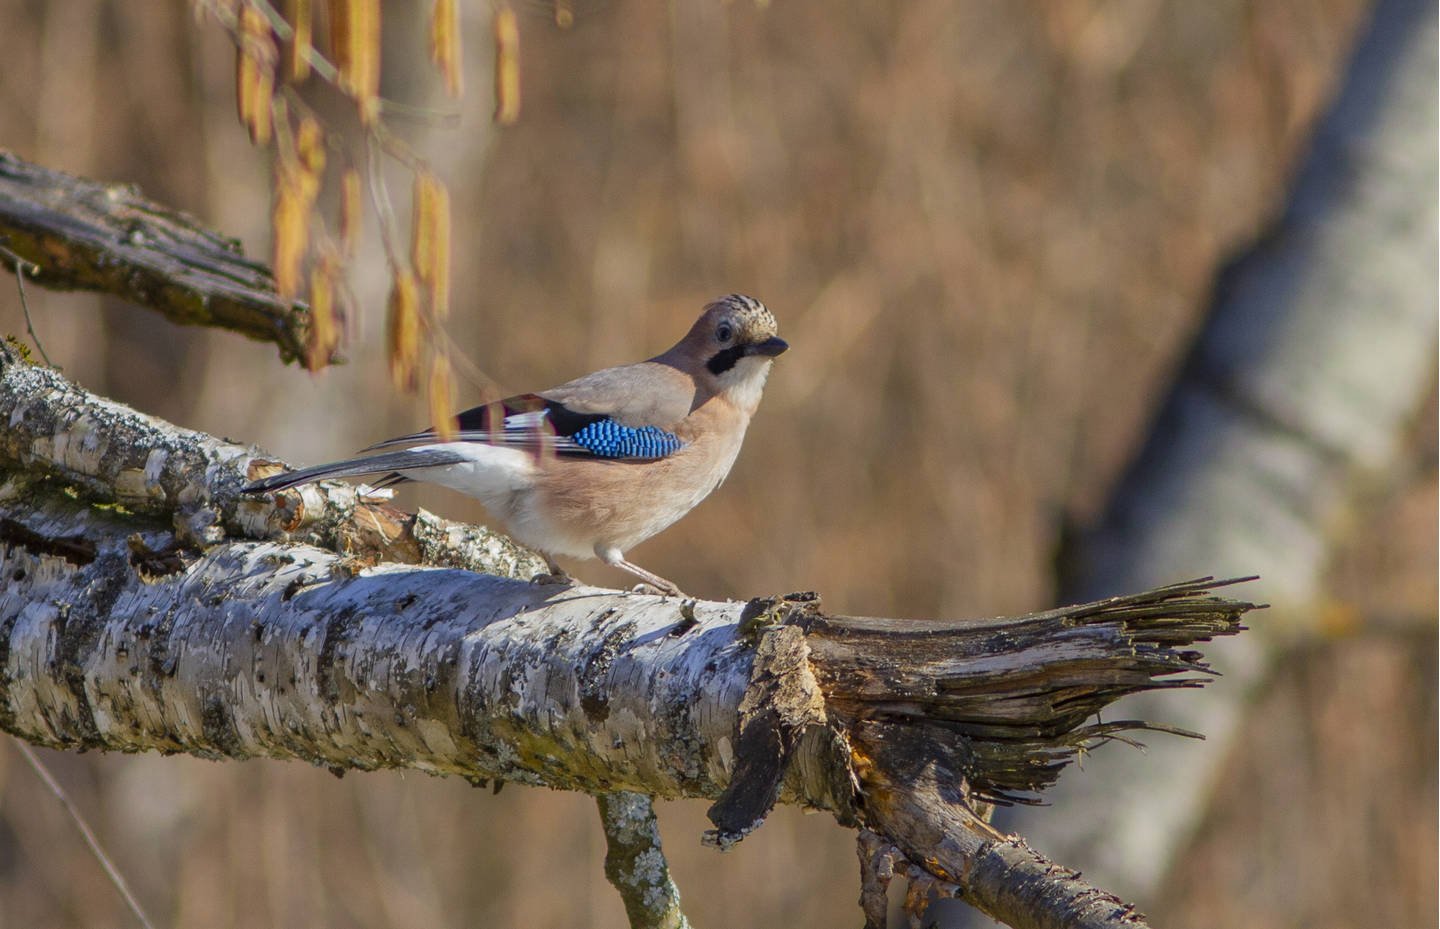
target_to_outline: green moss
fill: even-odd
[[[32,354],[27,344],[26,344],[13,334],[7,334],[4,338],[4,342],[16,351],[19,356],[21,361],[28,364],[35,364]]]

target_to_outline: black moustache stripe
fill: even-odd
[[[736,345],[717,352],[706,363],[707,368],[715,375],[719,375],[733,368],[740,358],[745,357],[748,352],[746,346]]]

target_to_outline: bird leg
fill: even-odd
[[[679,597],[687,596],[673,583],[626,560],[621,552],[616,548],[597,550],[597,554],[603,562],[610,566],[622,569],[636,576],[660,594]]]
[[[660,594],[684,598],[688,596],[672,582],[665,579],[634,564],[622,559],[613,566],[625,570],[642,579],[644,584]]]

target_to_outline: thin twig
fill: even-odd
[[[27,331],[33,343],[48,367],[56,367],[48,356],[34,328],[24,285],[24,278],[26,273],[36,274],[40,271],[39,266],[24,259],[9,249],[0,246],[0,253],[13,262],[15,270],[18,291]],[[28,265],[29,271],[25,270]]]
[[[398,228],[382,168],[380,144],[375,135],[369,134],[366,140],[366,165],[372,204],[376,212],[383,246],[392,269],[397,271],[405,266],[398,241]]]
[[[383,172],[382,156],[388,156],[414,173],[430,170],[424,159],[413,151],[407,143],[383,124],[377,124],[367,138],[367,172],[372,203],[376,211],[384,247],[392,268],[404,268],[399,238],[399,227]],[[503,396],[496,381],[468,356],[459,346],[433,308],[426,308],[425,320],[428,331],[438,334],[440,344],[436,346],[455,362],[487,399]]]
[[[339,72],[337,67],[327,59],[312,45],[307,49],[305,57],[313,70],[328,83],[339,88]],[[209,0],[201,0],[201,5],[221,26],[234,42],[238,33],[238,25],[234,12],[223,5]],[[266,17],[280,39],[288,41],[293,35],[293,29],[281,13],[265,0],[254,0],[255,5]]]
[[[66,793],[28,744],[18,739],[13,739],[12,743],[71,817],[87,844],[138,921],[147,929],[154,929],[154,925],[145,913],[116,866],[103,849],[94,833]]]
[[[381,97],[379,100],[381,113],[390,119],[404,121],[436,129],[451,130],[460,128],[462,121],[462,114],[454,110],[444,110],[430,106],[412,104]]]
[[[434,330],[443,340],[445,350],[453,361],[457,362],[457,366],[463,376],[480,391],[484,402],[500,399],[505,395],[499,383],[470,358],[455,340],[443,322],[435,321]]]

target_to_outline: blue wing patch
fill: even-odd
[[[577,445],[595,455],[604,458],[661,459],[677,451],[685,445],[678,437],[655,426],[633,427],[624,426],[610,419],[603,419],[591,423],[571,434],[568,438]]]

